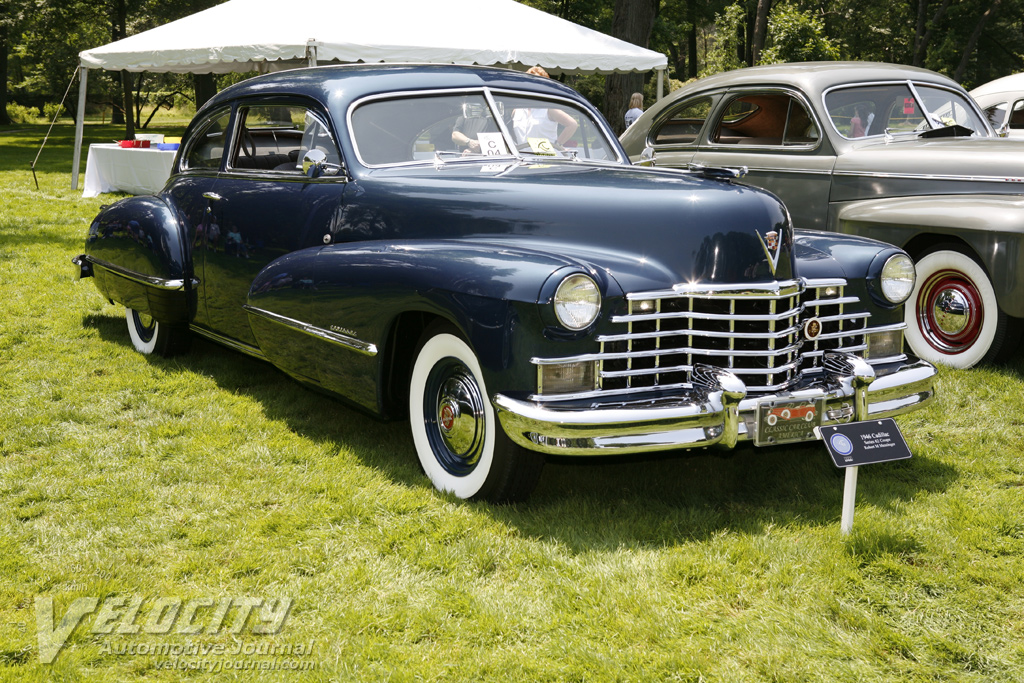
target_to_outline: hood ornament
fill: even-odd
[[[756,233],[768,260],[772,275],[775,276],[781,252],[782,236],[781,231],[775,230],[767,231],[763,236],[760,232]]]

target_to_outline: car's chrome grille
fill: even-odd
[[[623,331],[600,336],[599,379],[601,390],[638,390],[689,385],[694,365],[703,363],[728,369],[744,381],[750,394],[782,391],[797,382],[803,372],[820,372],[823,352],[833,350],[856,352],[865,350],[864,330],[869,313],[863,311],[857,298],[844,295],[846,281],[837,279],[812,281],[798,280],[752,287],[677,287],[669,291],[628,295],[628,313],[612,319]],[[804,328],[812,318],[820,322],[820,334],[813,340],[808,339]]]

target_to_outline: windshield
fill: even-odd
[[[917,133],[958,124],[973,131],[975,135],[988,136],[990,130],[961,92],[940,87],[922,84],[894,83],[833,89],[825,94],[825,105],[834,128],[843,137],[852,139],[889,133]]]
[[[432,162],[440,158],[446,161],[459,158],[533,156],[618,161],[618,154],[602,128],[588,112],[565,100],[547,100],[527,95],[493,94],[494,108],[483,94],[466,92],[370,100],[357,106],[351,116],[352,135],[360,160],[368,166]]]

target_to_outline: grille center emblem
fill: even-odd
[[[822,322],[817,318],[809,318],[804,324],[803,329],[804,337],[809,341],[814,341],[819,337],[822,331]]]
[[[756,233],[766,255],[772,275],[775,276],[781,252],[781,236],[779,231],[771,230],[762,235],[760,232]]]

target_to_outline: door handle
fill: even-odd
[[[204,192],[202,196],[207,199],[213,201],[220,201],[224,198],[218,194],[214,192]]]

